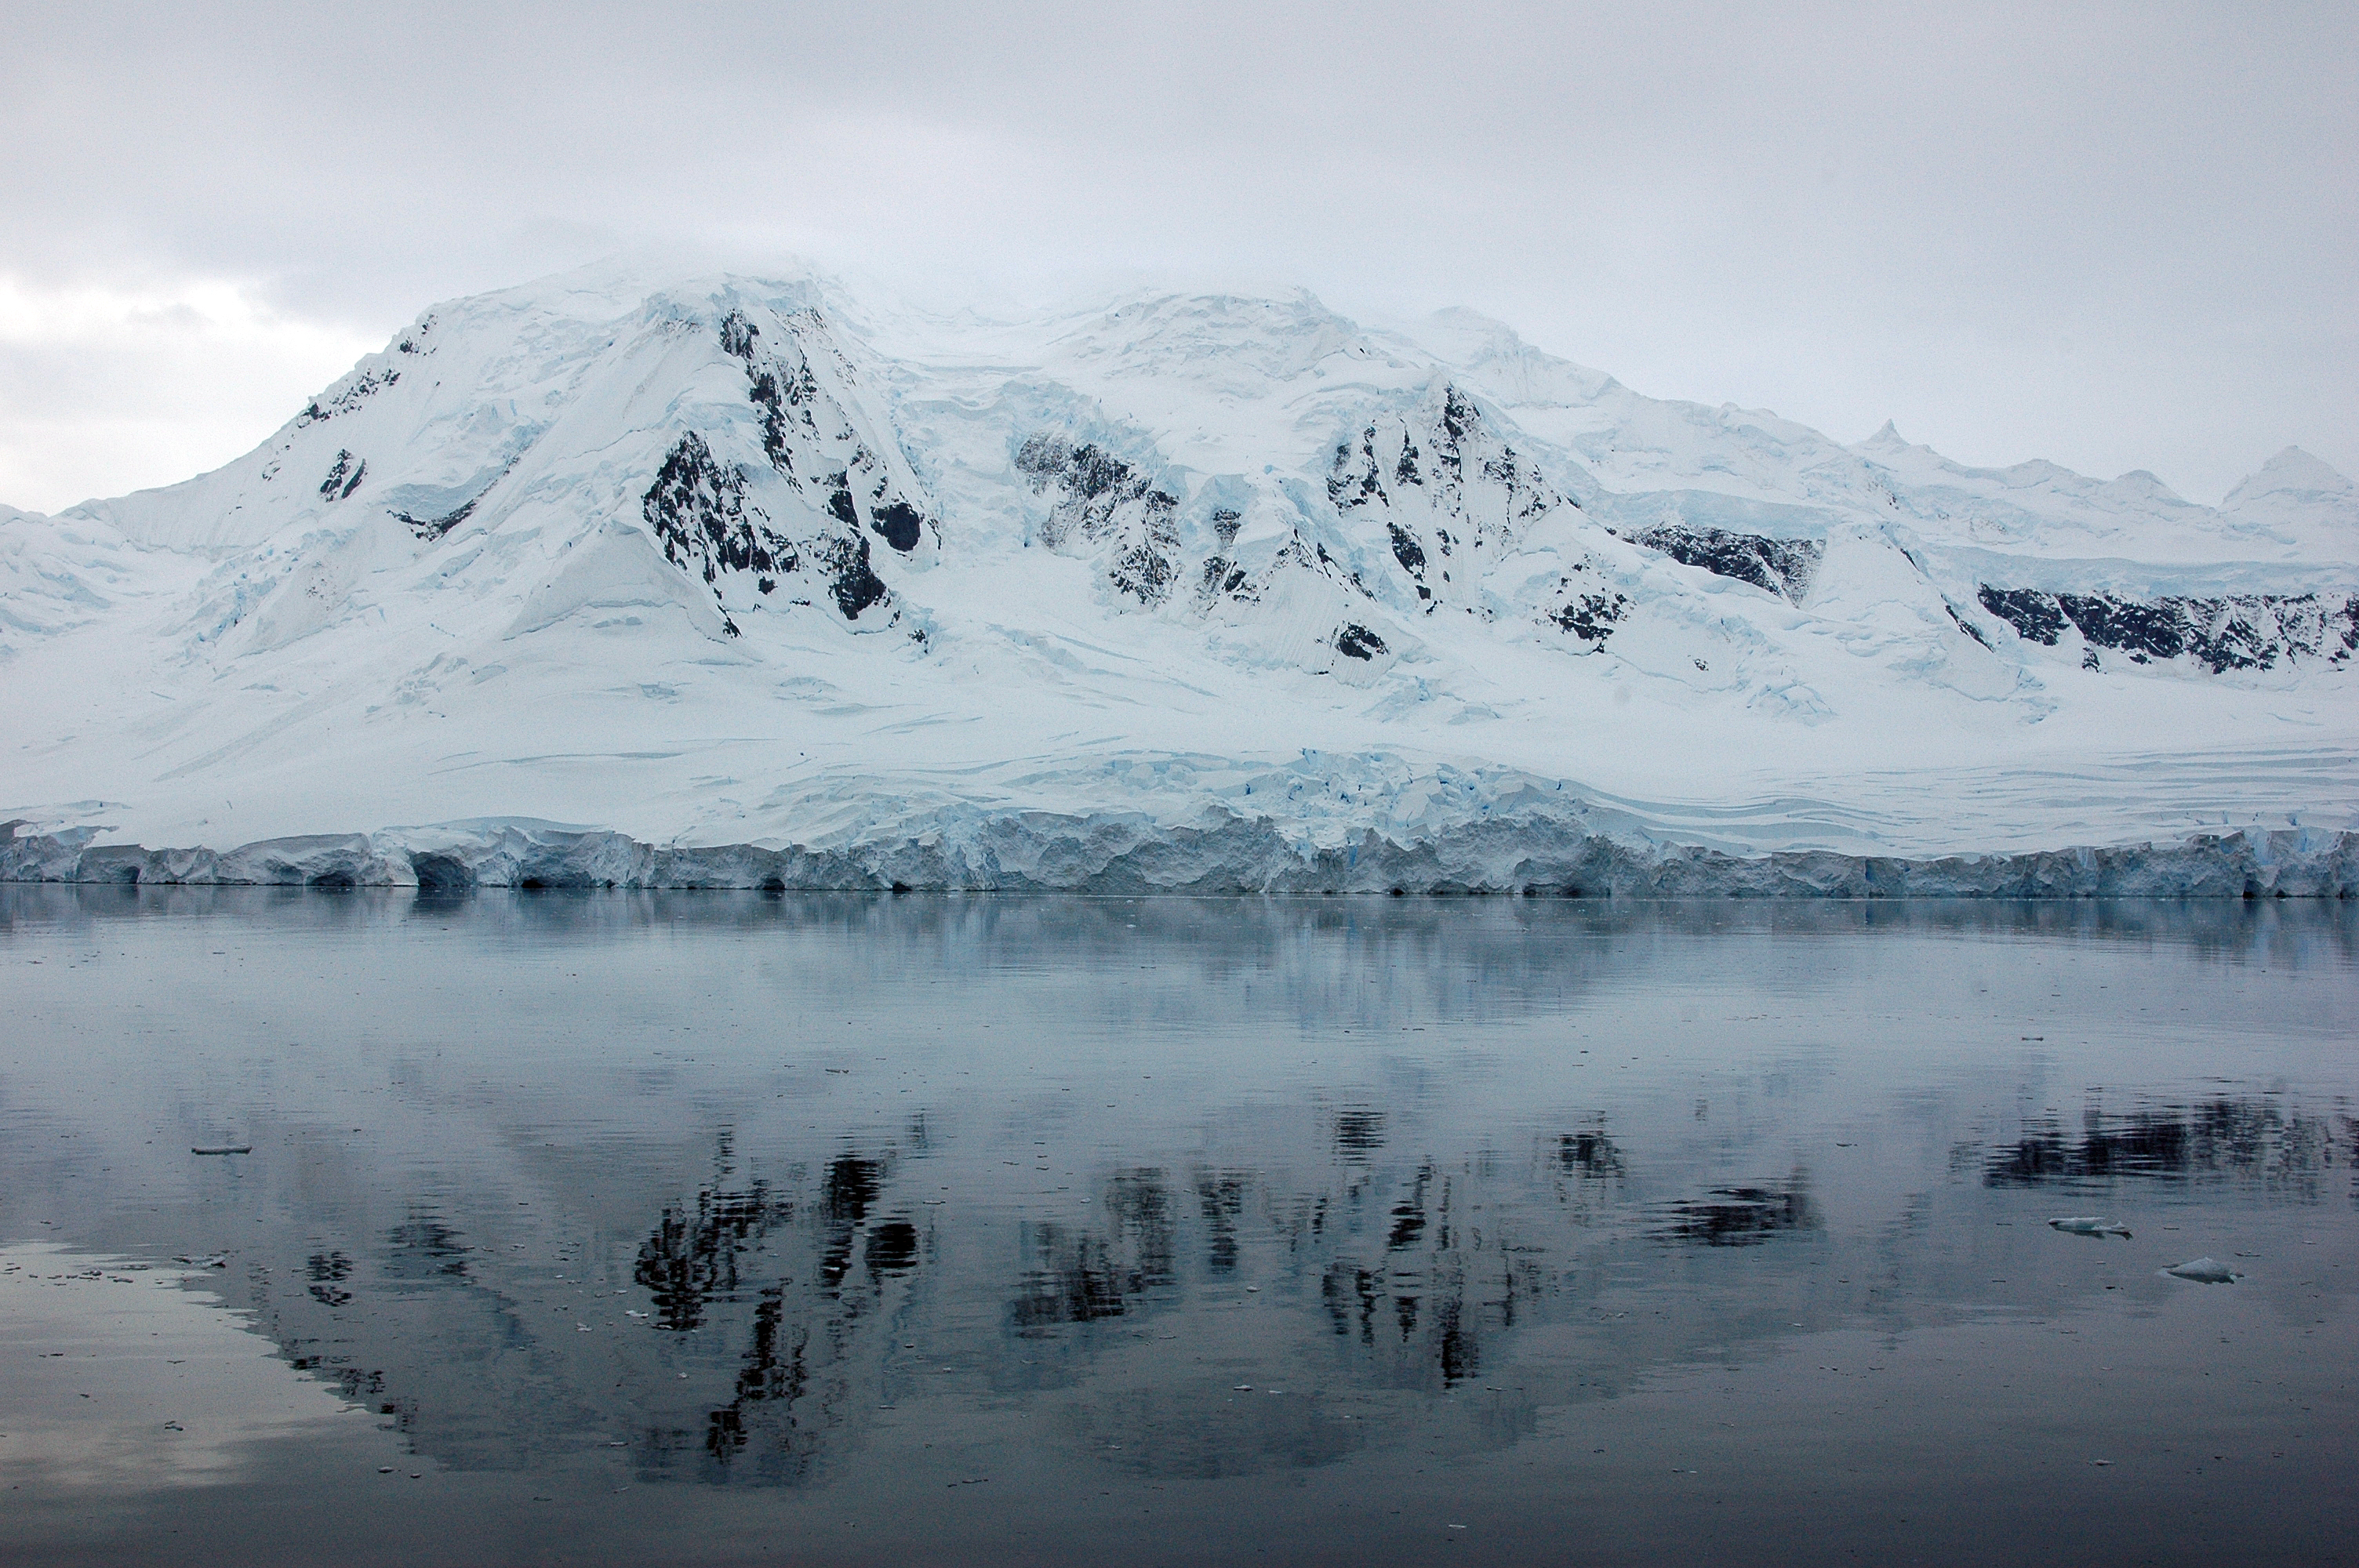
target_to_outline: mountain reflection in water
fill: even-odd
[[[2221,1176],[2313,1189],[2332,1162],[2339,1129],[2327,1117],[2306,1114],[2272,1098],[2212,1098],[2192,1106],[2147,1108],[2114,1115],[2093,1108],[2084,1113],[2079,1137],[2068,1136],[2052,1121],[2027,1132],[2011,1146],[1993,1152],[1985,1167],[1984,1181],[1992,1187],[2065,1184],[2134,1176],[2174,1180]],[[2339,1131],[2348,1144],[2350,1123],[2346,1115]]]
[[[231,1257],[211,1283],[301,1368],[448,1471],[495,1474],[613,1463],[630,1481],[807,1490],[1012,1411],[1027,1419],[1028,1462],[1161,1480],[1324,1470],[1412,1449],[1420,1460],[1504,1453],[1680,1369],[1756,1365],[1807,1336],[1864,1329],[1888,1343],[1992,1316],[2152,1309],[2185,1286],[2049,1232],[2052,1212],[2126,1217],[2143,1247],[2288,1251],[2287,1225],[2354,1211],[2354,1075],[2338,1039],[2359,946],[2348,909],[2077,905],[1598,908],[1535,901],[1269,902],[510,896],[386,898],[5,890],[0,935],[35,956],[140,952],[86,987],[60,962],[19,969],[22,1024],[50,1045],[6,1060],[1,1208],[11,1236],[61,1215],[80,1245]],[[175,1152],[228,1130],[255,1152],[203,1162]],[[2316,1315],[2345,1310],[2359,1280],[2322,1274]]]

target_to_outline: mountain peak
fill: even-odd
[[[2288,446],[2270,458],[2262,467],[2238,482],[2223,503],[2223,510],[2234,510],[2241,502],[2275,494],[2324,498],[2359,496],[2359,489],[2349,478],[2298,446]]]

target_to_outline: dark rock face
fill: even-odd
[[[2054,647],[2066,622],[2053,595],[2032,589],[1998,589],[1985,584],[1979,589],[1978,599],[1985,609],[2008,622],[2021,638]]]
[[[2144,601],[2107,594],[2086,595],[1983,585],[1977,596],[1984,608],[2006,622],[2025,640],[2054,647],[2069,624],[2089,643],[2083,667],[2098,668],[2097,649],[2124,651],[2136,664],[2187,655],[2216,675],[2231,670],[2267,670],[2308,656],[2346,665],[2359,648],[2359,594],[2233,595],[2210,598],[2166,596]]]
[[[467,501],[449,514],[438,517],[421,518],[402,511],[396,510],[393,516],[409,527],[418,537],[428,542],[438,540],[469,517],[483,497],[477,496]]]
[[[1077,539],[1105,552],[1107,579],[1116,589],[1148,608],[1164,602],[1180,574],[1177,498],[1154,485],[1138,469],[1092,442],[1076,446],[1055,433],[1044,431],[1028,438],[1016,453],[1015,465],[1038,494],[1056,491],[1058,498],[1039,537],[1051,549],[1064,548]]]
[[[364,460],[356,460],[354,454],[347,449],[340,449],[327,475],[319,488],[321,497],[332,500],[347,499],[359,486],[365,474],[366,464]]]
[[[899,554],[917,549],[929,523],[924,510],[897,490],[889,465],[854,435],[848,414],[822,386],[813,370],[807,347],[793,336],[792,322],[787,339],[773,348],[765,348],[759,327],[740,311],[732,311],[718,326],[722,349],[745,363],[749,399],[760,413],[764,453],[776,471],[799,490],[815,485],[826,511],[850,529],[869,528]]]
[[[379,368],[357,373],[321,397],[308,404],[296,421],[297,428],[333,418],[355,410],[379,391],[396,384],[401,379],[399,371]]]
[[[1559,590],[1560,597],[1555,608],[1544,612],[1544,619],[1587,644],[1591,652],[1603,647],[1618,625],[1627,618],[1632,603],[1626,595],[1600,585],[1593,587],[1580,576],[1567,575],[1560,579]],[[1577,574],[1589,571],[1587,563],[1576,568]]]
[[[713,583],[722,570],[774,572],[798,570],[799,562],[791,544],[767,527],[767,517],[756,507],[748,517],[743,474],[717,463],[703,438],[693,431],[683,434],[669,453],[656,481],[643,499],[642,512],[673,564],[699,572],[707,583]]]
[[[1369,662],[1386,652],[1386,645],[1375,633],[1356,623],[1346,623],[1338,633],[1336,645],[1338,652],[1345,656]]]
[[[824,538],[813,544],[813,559],[828,579],[829,591],[847,621],[856,621],[864,611],[890,598],[890,590],[871,568],[870,548],[866,537],[856,534],[843,538]]]
[[[1807,594],[1811,579],[1823,557],[1824,545],[1819,541],[1777,539],[1716,529],[1667,524],[1631,535],[1634,542],[1661,552],[1680,563],[1758,587],[1799,604]]]
[[[1456,597],[1446,585],[1481,569],[1472,556],[1511,545],[1535,523],[1565,503],[1542,474],[1490,429],[1477,406],[1454,386],[1445,386],[1429,416],[1373,422],[1335,449],[1326,485],[1328,499],[1347,524],[1362,517],[1381,524],[1389,552],[1429,613]]]
[[[894,500],[874,510],[872,525],[894,550],[906,554],[914,550],[920,539],[924,519],[919,512],[905,501]]]
[[[728,633],[738,634],[737,613],[776,599],[781,581],[802,573],[808,587],[780,601],[806,606],[823,595],[847,621],[857,622],[874,607],[891,611],[886,623],[898,623],[895,597],[872,563],[871,534],[905,555],[918,548],[931,523],[920,507],[896,486],[894,468],[859,438],[853,416],[821,382],[790,323],[786,342],[766,349],[759,326],[734,310],[718,324],[721,347],[746,367],[749,397],[761,415],[762,448],[771,470],[792,494],[784,497],[763,470],[722,461],[704,435],[687,431],[675,442],[642,502],[642,516],[671,563],[700,578],[712,589]],[[448,519],[403,519],[429,538],[464,518],[466,507]],[[757,492],[803,523],[784,527],[753,497]]]
[[[433,352],[432,336],[439,323],[437,317],[429,314],[422,319],[398,340],[396,346],[396,352],[410,355],[422,355]]]
[[[712,590],[728,633],[735,636],[739,629],[729,616],[721,586],[723,572],[756,573],[758,590],[766,594],[774,589],[777,574],[799,570],[801,562],[794,545],[770,527],[766,515],[745,502],[744,475],[717,462],[703,438],[692,431],[684,433],[668,454],[655,481],[642,499],[642,515],[672,564],[700,577]]]

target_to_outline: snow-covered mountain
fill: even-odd
[[[1139,295],[1101,310],[1025,323],[944,319],[861,301],[815,273],[667,283],[600,268],[429,310],[245,457],[198,480],[40,517],[0,509],[0,818],[19,818],[0,871],[156,880],[763,881],[984,886],[1828,888],[2291,887],[2352,887],[2359,793],[2359,492],[2293,449],[2207,509],[2141,472],[2102,482],[2044,463],[1973,470],[1885,430],[1852,448],[1769,414],[1649,399],[1460,310],[1402,332],[1363,328],[1310,298]],[[2014,856],[1938,871],[1889,860]]]

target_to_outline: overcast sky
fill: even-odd
[[[1884,422],[1971,463],[2047,458],[2105,477],[2140,467],[2206,502],[2289,442],[2359,473],[2359,5],[1988,5],[1909,6],[1256,4],[207,6],[9,3],[0,55],[0,502],[42,509],[181,478],[242,453],[428,303],[652,244],[750,266],[791,253],[936,300],[1010,304],[1156,281],[1231,287],[1308,287],[1347,314],[1472,306],[1647,393],[1767,407],[1855,441]]]

